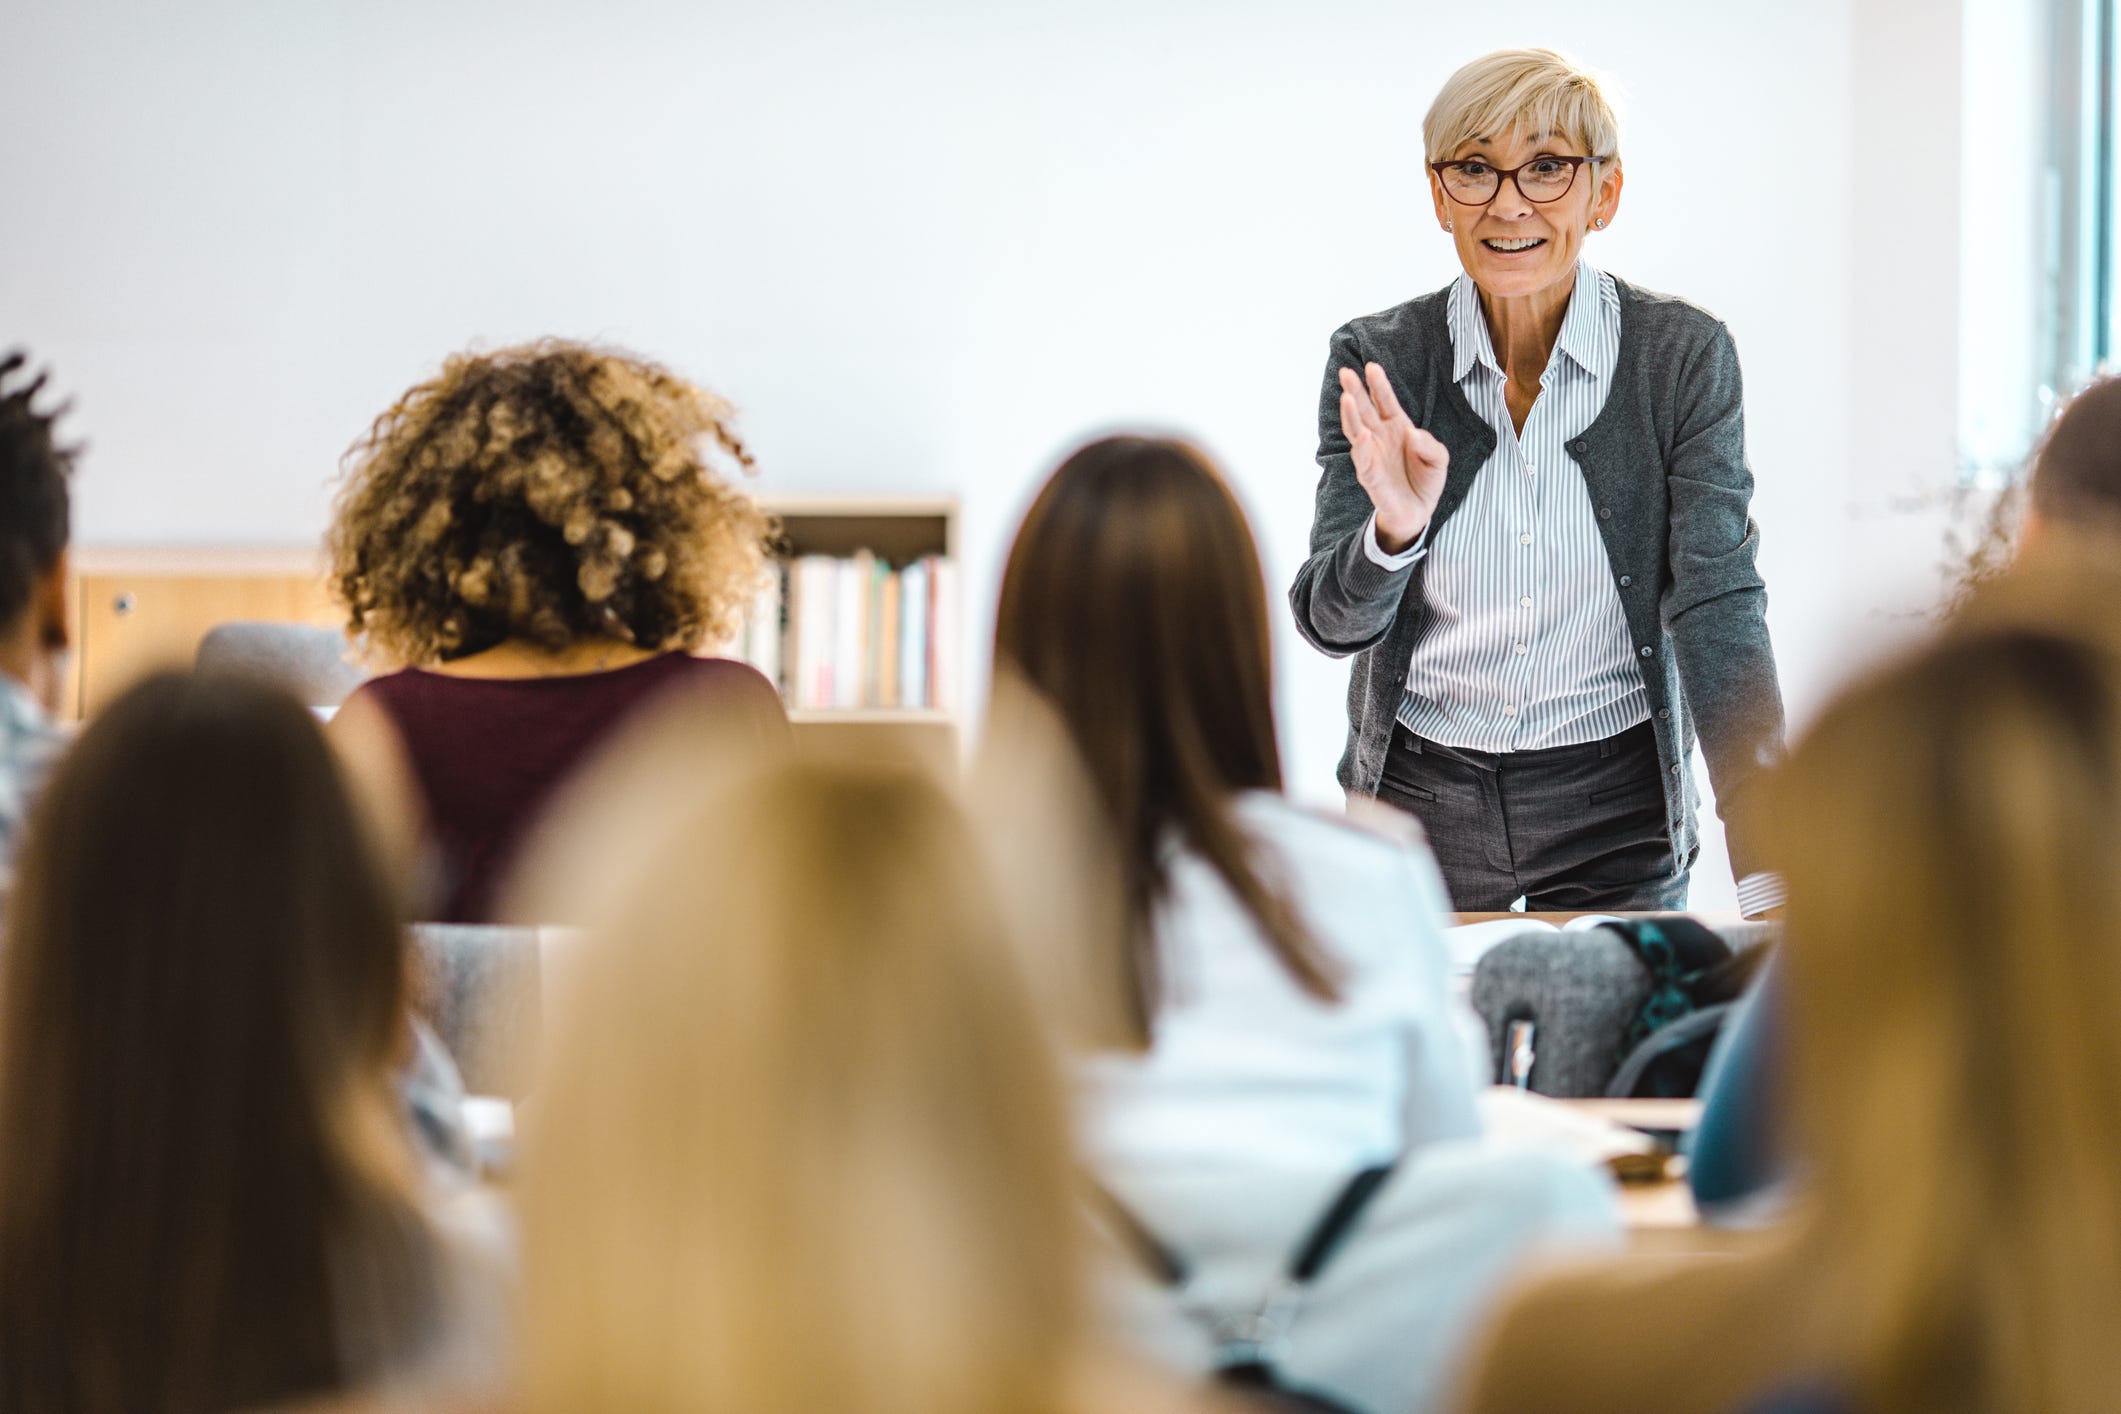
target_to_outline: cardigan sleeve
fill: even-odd
[[[1300,633],[1314,646],[1333,657],[1344,657],[1375,645],[1390,632],[1418,555],[1394,569],[1381,564],[1365,547],[1372,503],[1357,478],[1348,441],[1341,428],[1339,371],[1343,366],[1361,370],[1366,360],[1352,326],[1344,326],[1333,335],[1320,398],[1318,462],[1320,468],[1310,540],[1311,555],[1299,569],[1288,595]]]
[[[1737,354],[1727,328],[1717,322],[1710,336],[1682,365],[1678,378],[1672,445],[1667,464],[1669,503],[1667,558],[1669,575],[1661,608],[1687,705],[1692,711],[1728,837],[1734,874],[1742,878],[1756,871],[1743,822],[1748,787],[1760,769],[1773,761],[1782,748],[1784,717],[1774,656],[1765,617],[1766,590],[1757,568],[1758,530],[1749,513],[1754,480],[1745,455],[1741,379]]]

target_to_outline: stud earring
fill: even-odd
[[[1606,223],[1604,218],[1597,218],[1594,224],[1596,229],[1602,229]]]
[[[1446,221],[1446,232],[1452,232],[1456,230],[1452,222]]]

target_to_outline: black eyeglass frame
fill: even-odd
[[[1516,185],[1521,197],[1533,204],[1551,204],[1566,198],[1571,193],[1582,166],[1606,160],[1587,156],[1544,154],[1510,169],[1502,169],[1492,163],[1476,159],[1464,159],[1429,163],[1430,169],[1445,186],[1446,195],[1458,205],[1484,207],[1492,203],[1500,194],[1505,179]],[[1495,189],[1488,198],[1479,202],[1464,201],[1450,192],[1445,175],[1448,169],[1462,168],[1468,165],[1486,166],[1496,174]],[[1533,198],[1523,187],[1517,175],[1527,168],[1542,162],[1561,162],[1569,164],[1571,171],[1569,184],[1559,193],[1549,198]]]

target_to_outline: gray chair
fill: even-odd
[[[287,689],[308,706],[337,707],[368,675],[350,660],[350,647],[343,633],[333,627],[299,623],[256,621],[237,621],[217,625],[201,638],[194,665],[199,672],[230,672],[265,680]]]
[[[421,923],[411,928],[416,961],[416,1010],[429,1022],[459,1068],[466,1092],[519,1100],[528,1090],[538,1054],[542,1013],[541,931],[528,927]]]
[[[1613,1092],[1624,1058],[1622,1050],[1627,1031],[1652,989],[1652,976],[1623,938],[1608,928],[1558,932],[1541,927],[1495,944],[1475,963],[1469,1000],[1490,1034],[1491,1080],[1502,1080],[1501,1053],[1513,1022],[1530,1021],[1535,1025],[1534,1056],[1527,1083],[1532,1091],[1555,1098],[1601,1097]],[[1741,922],[1714,930],[1736,954],[1773,937],[1774,924]]]

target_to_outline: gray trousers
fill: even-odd
[[[1675,862],[1667,825],[1661,770],[1653,731],[1646,722],[1601,742],[1501,754],[1464,750],[1428,742],[1395,722],[1378,792],[1379,798],[1418,817],[1427,833],[1455,908],[1461,911],[1504,911],[1522,896],[1529,911],[1638,911],[1684,909],[1692,858]]]

